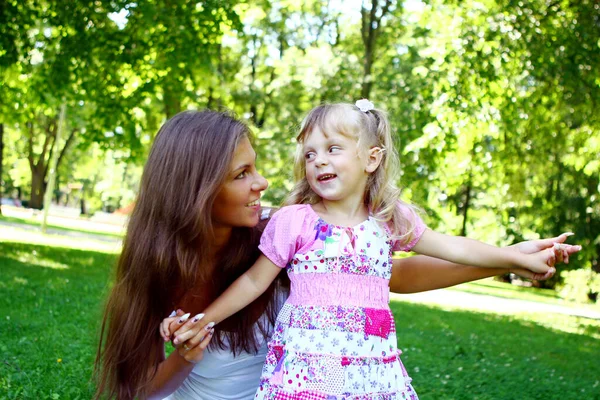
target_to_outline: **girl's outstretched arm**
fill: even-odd
[[[461,264],[490,268],[524,268],[536,273],[546,274],[554,262],[555,255],[553,249],[547,249],[543,251],[531,254],[523,254],[507,248],[501,248],[483,243],[479,241],[463,237],[447,235],[427,229],[413,248],[414,252]]]
[[[525,269],[487,268],[468,266],[426,256],[413,256],[402,259],[394,259],[390,284],[390,291],[397,293],[413,293],[443,288],[467,282],[511,272],[526,278],[542,280],[553,276],[554,270],[547,274],[535,274]],[[557,263],[563,262],[568,264],[570,255],[576,253],[581,250],[581,246],[575,245],[563,244],[572,233],[564,233],[556,237],[526,241],[507,247],[524,254],[530,254],[552,248],[554,249]]]
[[[174,345],[183,343],[200,333],[202,334],[202,328],[207,332],[217,323],[222,321],[248,305],[263,293],[269,286],[277,276],[281,269],[265,256],[261,255],[251,268],[242,275],[212,303],[204,310],[204,316],[200,319],[194,319],[190,320],[175,332]]]

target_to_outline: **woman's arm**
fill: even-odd
[[[499,268],[490,268],[466,266],[427,256],[418,255],[402,259],[393,259],[392,275],[389,283],[391,292],[398,293],[414,293],[443,288],[471,281],[507,273],[510,270]]]
[[[168,396],[176,390],[183,382],[193,369],[194,365],[195,364],[184,359],[177,351],[173,351],[159,366],[156,374],[151,382],[151,389],[149,393],[148,399],[162,399]]]
[[[534,274],[527,270],[522,269],[490,268],[467,266],[425,256],[414,256],[402,259],[394,259],[390,284],[390,291],[397,293],[413,293],[443,288],[484,278],[512,272],[529,279],[546,279],[553,275],[553,270],[548,274]],[[568,263],[569,256],[581,250],[581,246],[562,244],[572,234],[564,233],[559,236],[552,238],[535,240],[523,242],[507,247],[524,254],[529,254],[541,251],[552,247],[557,243],[561,245],[555,247],[556,262],[563,262]]]
[[[176,346],[176,349],[164,360],[160,363],[156,375],[152,378],[148,399],[163,399],[175,391],[184,381],[193,369],[195,364],[203,359],[203,353],[212,338],[212,331],[209,334],[205,335],[198,345],[191,346],[187,348],[183,346]],[[182,312],[178,312],[177,318],[181,317]],[[170,320],[170,317],[165,320]]]

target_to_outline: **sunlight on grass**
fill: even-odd
[[[551,330],[590,336],[597,339],[600,339],[600,320],[550,313],[521,313],[513,315],[514,319],[533,322],[538,325],[543,326]]]
[[[125,229],[123,226],[109,224],[105,224],[89,221],[83,218],[78,218],[74,219],[49,216],[47,227],[50,229],[55,229],[88,233],[114,237],[122,237]],[[0,218],[1,221],[23,224],[31,226],[40,227],[42,220],[41,212],[36,214],[15,212],[3,207],[3,214]]]
[[[15,227],[3,226],[0,229],[0,242],[12,242],[36,244],[51,246],[85,250],[91,250],[112,253],[118,253],[121,249],[121,244],[116,242],[105,242],[97,240],[85,238],[76,238],[63,235],[53,234],[49,234],[45,235],[38,231],[32,231]]]
[[[449,288],[449,290],[453,290],[477,294],[493,296],[512,299],[531,301],[576,309],[588,310],[596,312],[600,312],[600,303],[596,304],[588,303],[578,303],[562,299],[556,291],[550,289],[546,289],[531,287],[524,287],[497,281],[492,278],[466,283]]]
[[[530,312],[524,312],[502,311],[478,310],[474,308],[470,311],[464,307],[458,307],[449,305],[429,304],[426,306],[445,311],[459,311],[486,314],[507,317],[513,320],[517,320],[525,324],[534,323],[552,330],[560,332],[571,333],[590,336],[595,338],[600,339],[600,320],[593,319],[554,313]],[[403,300],[401,296],[396,296],[390,302],[391,304],[398,303],[400,304],[408,301]]]
[[[35,250],[30,253],[21,252],[17,252],[13,254],[5,254],[4,257],[15,260],[24,264],[31,264],[32,266],[48,268],[55,269],[68,269],[69,265],[45,258],[40,258]]]

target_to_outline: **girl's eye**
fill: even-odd
[[[330,153],[335,152],[340,150],[342,149],[338,146],[331,146],[329,149],[329,151]]]
[[[248,173],[247,171],[244,171],[242,172],[234,178],[237,180],[238,179],[242,179],[246,177]]]
[[[311,160],[315,158],[315,153],[313,152],[309,152],[305,154],[305,159],[307,160]]]

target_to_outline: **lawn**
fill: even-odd
[[[600,399],[600,321],[555,315],[522,314],[511,316],[453,310],[402,302],[392,302],[392,308],[395,314],[400,348],[404,349],[403,358],[421,400],[461,399]],[[102,243],[81,242],[29,233],[20,234],[16,231],[0,236],[0,329],[3,339],[0,343],[0,399],[90,399],[93,393],[91,377],[103,302],[107,291],[107,282],[116,257],[114,249]]]
[[[57,232],[72,232],[85,233],[93,235],[99,235],[100,239],[103,236],[120,239],[123,235],[119,227],[103,224],[86,223],[86,221],[81,219],[72,219],[70,225],[66,222],[69,219],[62,219],[60,223],[47,223],[47,229]],[[0,215],[0,222],[4,221],[8,223],[18,224],[41,228],[41,217],[17,217]],[[88,225],[85,228],[81,225]],[[97,228],[90,228],[91,225]],[[102,230],[97,227],[102,227]]]

